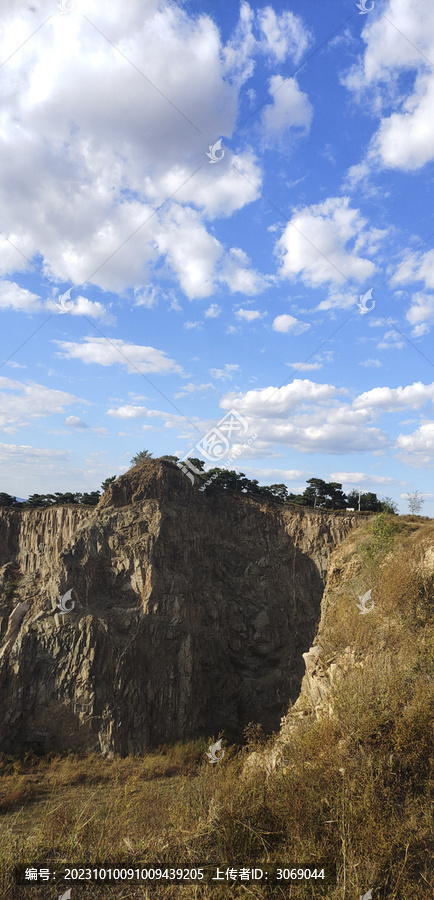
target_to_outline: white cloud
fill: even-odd
[[[370,169],[381,167],[411,171],[417,170],[434,158],[434,134],[429,124],[432,118],[434,105],[434,73],[432,63],[434,56],[434,10],[431,0],[419,0],[410,6],[405,0],[389,0],[381,16],[366,23],[363,34],[366,44],[365,56],[349,72],[344,82],[354,95],[380,117],[384,107],[398,106],[399,110],[383,116],[377,132],[371,140],[365,159],[354,168],[351,174],[354,179],[366,177]],[[415,79],[407,77],[405,83],[400,77],[401,73],[415,73]]]
[[[230,392],[224,396],[220,404],[224,410],[234,408],[247,419],[250,431],[257,433],[265,451],[274,444],[287,445],[300,452],[318,452],[339,454],[368,452],[381,453],[392,446],[392,438],[384,431],[372,425],[379,414],[394,413],[403,408],[417,409],[425,403],[434,401],[434,385],[415,384],[397,388],[379,387],[363,393],[354,399],[352,404],[340,401],[339,395],[346,393],[346,389],[327,384],[318,384],[306,379],[295,379],[289,384],[277,389],[273,387],[241,393]],[[423,425],[413,438],[403,437],[397,445],[397,449],[405,445],[406,452],[422,443],[424,448],[431,438],[431,427]],[[420,450],[420,457],[426,461],[427,452]]]
[[[200,216],[227,216],[256,199],[262,176],[253,152],[241,149],[235,157],[228,152],[218,167],[205,165],[205,143],[234,132],[238,108],[238,84],[227,79],[220,33],[210,15],[185,12],[179,4],[131,1],[127,12],[120,0],[112,1],[109,12],[94,0],[86,0],[86,16],[52,14],[52,0],[38,0],[38,17],[34,6],[11,4],[4,12],[4,28],[0,37],[0,57],[5,60],[20,43],[24,44],[2,70],[2,107],[0,159],[0,201],[10,240],[0,245],[0,273],[24,270],[28,260],[39,254],[46,277],[78,285],[89,279],[105,290],[120,292],[129,287],[140,291],[149,281],[149,271],[163,256],[188,297],[209,296],[213,281],[213,266],[224,252]],[[288,53],[295,53],[295,35],[303,36],[302,22],[295,17],[293,26],[287,21],[283,37]],[[22,293],[11,296],[14,303],[35,307],[37,298]],[[25,41],[45,12],[48,19],[35,40]],[[100,317],[103,311],[97,304],[84,308],[82,313]],[[269,51],[280,57],[284,49],[271,36]],[[261,44],[254,37],[250,48],[255,55],[264,51]],[[232,163],[246,175],[243,179]],[[115,52],[113,43],[125,57]],[[76,306],[72,314],[82,314]]]
[[[373,368],[382,366],[382,364],[379,360],[371,358],[369,358],[365,360],[360,362],[359,365],[361,365],[365,367],[369,367]]]
[[[421,292],[413,294],[411,301],[411,305],[406,314],[407,319],[414,327],[412,332],[418,336],[429,332],[429,323],[434,322],[434,294],[427,294]]]
[[[339,482],[345,485],[355,485],[362,484],[367,482],[378,485],[388,485],[394,483],[395,479],[385,476],[379,476],[356,472],[334,472],[329,475],[330,480]]]
[[[380,409],[384,411],[391,412],[408,407],[412,409],[418,409],[427,402],[434,403],[434,383],[428,385],[418,382],[407,386],[394,388],[384,387],[377,387],[360,395],[354,400],[353,405],[355,409],[365,408],[374,409]]]
[[[107,415],[125,420],[140,418],[161,418],[166,426],[173,427],[184,424],[184,419],[181,415],[177,415],[158,410],[152,410],[146,407],[127,404],[116,408],[111,408],[107,410]],[[142,429],[150,429],[154,426],[148,425],[143,425]]]
[[[434,455],[434,421],[429,421],[423,423],[417,430],[410,435],[399,435],[396,444],[398,451],[398,458],[407,464],[415,467],[432,466]]]
[[[213,276],[215,265],[223,252],[223,248],[216,238],[209,234],[195,211],[175,206],[166,220],[164,230],[160,231],[156,238],[156,243],[160,252],[165,254],[170,265],[178,277],[180,285],[188,298],[207,297],[213,292],[214,286]]]
[[[115,317],[108,313],[104,306],[99,302],[90,300],[80,295],[74,299],[67,300],[66,303],[68,307],[68,315],[77,316],[85,316],[101,320],[108,324],[115,324],[116,320]],[[57,304],[60,299],[60,295],[56,300],[50,300],[45,303],[45,308],[50,310],[59,314],[64,314]],[[69,304],[72,307],[69,309]]]
[[[205,314],[204,314],[206,318],[216,318],[221,314],[222,310],[222,309],[218,304],[214,303],[210,305],[210,306],[205,312]]]
[[[321,369],[324,363],[318,362],[314,363],[296,362],[293,363],[286,363],[287,366],[296,369],[301,369],[305,371],[316,370]]]
[[[299,62],[313,38],[305,27],[301,18],[288,10],[283,11],[279,16],[270,6],[257,10],[256,14],[247,2],[243,0],[240,6],[240,16],[234,34],[224,48],[223,52],[226,74],[230,81],[240,86],[252,76],[255,65],[255,54],[260,53],[265,54],[272,63],[283,63],[289,58],[295,63]]]
[[[260,318],[264,317],[265,313],[262,313],[257,310],[249,310],[241,308],[236,310],[235,314],[237,318],[245,320],[250,322]]]
[[[427,123],[432,119],[434,106],[434,78],[431,72],[429,75],[420,75],[416,80],[416,85],[414,91],[407,99],[403,105],[403,111],[399,113],[394,113],[389,117],[382,120],[379,131],[372,145],[372,155],[379,156],[385,167],[412,171],[419,169],[434,158],[434,132]]]
[[[245,252],[238,248],[232,248],[224,259],[219,280],[228,286],[231,292],[240,292],[249,295],[256,295],[265,289],[268,285],[274,281],[273,276],[266,276],[262,275],[250,266],[251,261]]]
[[[310,325],[299,320],[288,314],[281,314],[274,319],[272,325],[273,330],[277,332],[286,333],[291,332],[295,334],[299,334],[309,329]]]
[[[388,331],[383,335],[383,339],[377,345],[377,349],[403,349],[405,346],[405,341],[401,337],[396,331]]]
[[[235,372],[239,371],[240,367],[238,364],[225,364],[223,369],[213,368],[209,370],[210,373],[215,379],[222,380],[232,379],[235,373]]]
[[[229,410],[233,405],[244,415],[259,415],[263,414],[278,415],[292,411],[299,403],[314,402],[321,403],[335,398],[341,393],[346,393],[345,389],[326,384],[318,384],[307,379],[294,379],[291,383],[280,388],[270,387],[260,390],[252,390],[243,395],[228,394],[221,402],[222,407]]]
[[[223,49],[224,68],[226,76],[239,87],[253,75],[255,64],[254,57],[257,46],[257,41],[253,33],[254,19],[254,13],[249,4],[243,0],[240,5],[240,12],[239,19],[234,33]]]
[[[341,283],[350,277],[362,282],[375,273],[376,267],[372,261],[359,255],[358,250],[367,223],[358,210],[349,207],[349,197],[335,197],[318,204],[298,210],[286,227],[276,246],[276,251],[281,261],[280,277],[293,279],[298,276],[308,285],[315,287],[327,282]],[[352,248],[346,248],[350,241],[354,243]],[[369,230],[365,236],[369,239]]]
[[[434,288],[434,250],[431,250],[424,254],[423,253],[420,263],[420,267],[418,272],[418,276],[424,279],[425,284],[427,288]]]
[[[128,419],[137,418],[149,415],[149,411],[146,407],[142,407],[131,405],[127,405],[120,407],[116,410],[112,408],[107,411],[107,415],[114,416],[123,419]]]
[[[0,282],[0,309],[11,309],[22,312],[37,312],[44,308],[39,296],[11,281],[6,280]]]
[[[264,36],[265,49],[272,54],[277,62],[284,62],[289,55],[295,63],[300,61],[308,46],[311,36],[304,26],[300,17],[285,9],[279,16],[272,7],[268,6],[258,12],[258,18],[260,29]]]
[[[213,390],[216,388],[212,383],[204,383],[197,385],[190,382],[183,387],[183,390],[175,394],[175,399],[179,399],[195,392]]]
[[[162,373],[175,372],[182,373],[182,369],[171,359],[166,357],[164,352],[152,347],[132,344],[118,339],[105,340],[105,338],[85,337],[82,343],[56,341],[62,352],[56,355],[71,359],[78,359],[87,364],[96,364],[104,366],[109,366],[115,364],[121,364],[131,373],[135,372],[146,373]]]
[[[185,322],[183,327],[187,330],[201,330],[203,326],[202,322],[197,320],[193,321],[190,320]]]
[[[84,402],[70,394],[57,390],[52,389],[36,383],[23,384],[5,377],[0,377],[0,426],[3,430],[20,427],[29,423],[32,419],[44,417],[65,412],[65,407],[78,402]]]
[[[307,477],[310,473],[306,471],[294,469],[266,468],[258,468],[250,466],[242,466],[243,470],[250,477],[266,480],[266,484],[273,483],[278,483],[280,479],[287,482],[298,482],[302,479]]]
[[[272,102],[265,107],[262,116],[263,140],[265,146],[271,147],[280,141],[287,132],[296,129],[298,134],[308,134],[313,116],[313,108],[306,93],[302,92],[294,78],[286,79],[279,75],[274,75],[269,82],[269,91]]]
[[[209,218],[228,216],[257,199],[262,182],[262,170],[254,153],[249,149],[235,155],[225,147],[225,155],[218,164],[212,166],[212,173],[205,167],[201,168],[191,181],[187,180],[192,173],[187,168],[183,169],[179,167],[164,178],[162,177],[157,187],[160,196],[164,192],[168,197],[176,190],[176,201],[192,204],[202,210]],[[178,188],[186,180],[186,187]]]
[[[87,424],[77,417],[75,416],[68,416],[65,420],[64,424],[70,427],[77,428],[80,430],[90,428]]]

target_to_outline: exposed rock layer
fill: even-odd
[[[38,745],[44,749],[88,748],[123,754],[139,752],[161,743],[199,734],[239,734],[248,721],[261,722],[266,729],[276,729],[289,701],[297,698],[304,670],[302,655],[314,638],[330,553],[361,520],[357,515],[280,507],[240,495],[200,493],[174,465],[156,460],[138,466],[112,484],[95,509],[68,507],[28,510],[0,510],[0,751]],[[62,595],[71,588],[74,610],[62,616],[57,608]]]

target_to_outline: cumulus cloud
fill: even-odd
[[[206,318],[216,318],[221,314],[222,310],[222,308],[217,304],[215,303],[210,305],[210,307],[206,310],[204,314]]]
[[[40,297],[36,294],[26,289],[20,287],[14,282],[6,280],[0,282],[0,309],[10,309],[22,312],[37,312],[44,308]]]
[[[326,384],[318,384],[309,380],[294,379],[291,383],[280,388],[270,387],[260,390],[252,390],[243,395],[228,394],[222,401],[222,407],[229,410],[233,405],[244,415],[258,415],[262,413],[270,415],[280,415],[294,409],[298,404],[306,402],[321,402],[328,401],[342,393],[346,393],[345,389]]]
[[[178,426],[184,423],[183,416],[159,410],[153,410],[143,406],[138,406],[130,404],[126,404],[116,408],[109,408],[106,415],[124,420],[140,418],[159,418],[163,420],[164,424],[170,427]],[[145,429],[153,426],[142,426]]]
[[[300,209],[293,216],[276,245],[276,252],[281,261],[280,274],[282,278],[300,278],[310,286],[315,287],[328,282],[341,283],[350,278],[363,282],[375,272],[376,268],[372,261],[360,255],[359,250],[363,244],[362,238],[369,238],[367,223],[358,210],[350,207],[349,197],[333,197],[321,203]],[[351,242],[352,246],[346,246]]]
[[[279,145],[281,139],[289,132],[294,132],[308,134],[313,115],[313,108],[306,93],[302,92],[294,78],[284,80],[283,76],[277,75],[271,78],[269,82],[269,91],[272,102],[266,106],[262,114],[263,144],[268,147]]]
[[[241,308],[235,311],[235,315],[240,319],[250,322],[263,317],[266,314],[256,310],[250,310]]]
[[[366,48],[362,59],[355,64],[345,78],[344,83],[367,108],[366,92],[369,92],[369,105],[375,113],[381,116],[379,128],[370,143],[365,159],[354,168],[350,174],[354,181],[366,177],[373,168],[383,167],[408,171],[415,171],[434,159],[434,134],[429,125],[432,115],[434,99],[434,73],[432,63],[434,56],[434,10],[431,0],[420,0],[411,6],[404,0],[389,0],[381,17],[367,22],[363,32]],[[383,107],[389,104],[392,97],[400,110],[382,116]],[[409,72],[415,73],[414,79],[407,78],[405,83],[399,76]]]
[[[80,295],[76,298],[63,301],[67,309],[68,315],[77,316],[85,316],[103,321],[106,324],[115,324],[116,320],[106,309],[103,304],[97,301],[92,301]],[[61,295],[55,300],[48,300],[45,304],[45,308],[58,314],[65,314],[58,305],[61,300]]]
[[[264,50],[272,54],[277,62],[284,62],[289,55],[297,64],[307,49],[311,36],[303,24],[301,18],[297,16],[288,10],[284,10],[279,16],[271,6],[258,11],[257,15],[260,29],[262,33]]]
[[[108,340],[104,338],[90,337],[85,337],[81,343],[56,341],[62,350],[56,355],[71,359],[78,359],[87,364],[98,364],[106,367],[115,364],[121,364],[131,373],[166,373],[173,372],[182,373],[182,369],[162,351],[148,346],[137,345],[117,339]]]
[[[403,349],[405,346],[405,342],[399,333],[395,331],[388,331],[383,335],[383,339],[377,344],[377,349]]]
[[[233,293],[240,292],[250,295],[255,295],[261,292],[274,280],[272,276],[264,276],[251,267],[251,260],[244,251],[239,248],[232,248],[225,257],[219,279],[222,283],[226,284]]]
[[[384,387],[377,387],[360,395],[354,401],[353,405],[355,409],[366,408],[374,409],[375,408],[390,412],[408,407],[418,409],[427,402],[434,403],[434,383],[426,385],[420,382],[407,386],[394,388]]]
[[[223,249],[217,239],[209,234],[195,211],[178,207],[171,213],[164,230],[159,233],[156,239],[156,243],[160,252],[166,255],[171,267],[176,273],[184,293],[191,299],[195,297],[208,297],[214,290],[213,274],[215,265],[222,253]]]
[[[23,38],[23,46],[2,69],[2,132],[6,138],[0,148],[0,200],[10,240],[0,246],[0,272],[6,274],[26,268],[26,259],[39,258],[48,279],[80,285],[88,280],[106,290],[143,289],[153,265],[162,258],[188,297],[209,296],[213,282],[213,267],[225,251],[207,229],[203,217],[227,216],[256,199],[263,175],[251,150],[226,155],[218,167],[205,165],[204,146],[218,135],[232,135],[236,121],[239,87],[227,77],[220,33],[209,14],[190,15],[177,4],[131,1],[127,12],[120,0],[113,0],[109,13],[94,0],[86,2],[86,15],[52,15],[52,0],[40,0],[37,6],[19,8],[14,3],[4,10],[4,28],[0,37],[0,58],[7,59]],[[295,53],[296,36],[304,34],[300,20],[286,21],[281,43],[274,36],[269,15],[262,38],[276,58]],[[37,298],[16,290],[3,300],[10,305],[36,308]],[[71,312],[102,317],[102,309],[81,299]],[[37,40],[24,41],[46,13],[48,21],[38,32]],[[263,53],[262,42],[253,38],[252,53]],[[167,66],[167,47],[170,46],[170,62]]]
[[[254,71],[256,54],[261,53],[267,56],[272,63],[283,63],[288,59],[298,63],[312,40],[312,36],[306,28],[301,18],[288,10],[278,13],[270,6],[253,11],[249,4],[243,0],[240,7],[240,15],[234,34],[224,47],[223,56],[226,73],[230,80],[239,86],[250,78]]]
[[[396,444],[398,451],[397,457],[409,465],[417,467],[432,465],[434,454],[434,421],[429,421],[423,423],[419,428],[410,435],[399,435]]]
[[[310,327],[309,323],[304,323],[289,314],[282,314],[274,318],[272,325],[273,330],[277,332],[284,333],[292,332],[294,334],[299,334],[309,329]]]
[[[306,379],[294,379],[291,383],[278,389],[273,387],[241,393],[230,392],[223,397],[220,405],[227,410],[234,408],[246,418],[250,430],[258,433],[260,441],[265,445],[264,450],[274,443],[287,445],[300,452],[319,452],[336,454],[385,451],[395,443],[391,436],[375,425],[375,420],[380,414],[393,413],[403,408],[417,409],[426,403],[434,401],[434,384],[426,385],[419,383],[397,388],[379,387],[363,393],[354,399],[352,403],[342,401],[339,396],[348,392],[329,384],[319,384]],[[409,458],[416,458],[427,461],[427,449],[434,427],[424,425],[411,437],[401,437],[396,444],[398,451],[404,448]],[[361,473],[356,473],[356,480],[360,480]],[[377,483],[389,483],[383,480]]]
[[[75,416],[68,416],[65,420],[64,424],[70,427],[76,428],[80,430],[89,428],[89,426],[79,418]]]
[[[387,476],[382,476],[372,475],[361,472],[334,472],[329,475],[331,481],[336,481],[343,484],[362,484],[367,482],[380,485],[388,485],[394,483],[395,479]]]
[[[20,427],[29,423],[32,419],[48,417],[54,414],[64,413],[66,407],[78,402],[86,402],[68,393],[48,388],[43,385],[35,383],[24,384],[5,377],[0,377],[0,428],[10,433],[11,427],[15,432]]]
[[[428,294],[419,292],[412,295],[411,304],[406,314],[406,318],[413,326],[413,333],[417,336],[426,333],[430,330],[428,323],[434,322],[434,294]]]

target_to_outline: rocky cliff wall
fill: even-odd
[[[139,752],[155,745],[203,733],[238,735],[249,721],[261,722],[266,729],[276,729],[289,701],[297,698],[304,670],[302,653],[308,650],[315,633],[330,553],[361,520],[356,514],[295,509],[238,495],[202,493],[172,464],[154,460],[137,466],[112,484],[95,509],[67,507],[19,511],[0,509],[0,750],[11,752],[24,745],[45,749],[92,749],[123,754]],[[60,597],[72,589],[73,611],[62,616],[57,608]]]
[[[402,670],[407,670],[410,681],[414,671],[420,671],[422,684],[430,679],[430,658],[427,608],[432,602],[432,587],[434,576],[434,528],[431,519],[410,516],[397,518],[396,530],[401,540],[392,549],[384,550],[370,570],[362,550],[369,540],[364,527],[358,534],[349,534],[333,551],[330,557],[325,588],[321,603],[321,614],[313,643],[303,654],[305,671],[298,698],[282,718],[280,730],[272,750],[265,753],[252,755],[252,764],[259,764],[269,774],[284,765],[287,749],[301,728],[319,720],[330,719],[338,722],[334,701],[336,688],[345,685],[346,692],[355,672],[360,672],[365,682],[372,671],[374,680],[383,671],[397,672],[399,659]],[[374,596],[365,599],[365,610],[360,602],[367,586],[367,573],[374,584]],[[415,646],[420,648],[420,658],[416,663],[411,654]],[[384,691],[384,686],[376,682],[373,696]],[[396,582],[391,581],[391,572],[395,572]],[[411,619],[410,609],[417,610]],[[385,669],[378,668],[380,660]],[[382,574],[385,566],[387,575]]]

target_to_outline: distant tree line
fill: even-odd
[[[4,492],[0,492],[0,507],[17,508],[25,509],[29,508],[58,506],[68,504],[77,504],[85,506],[96,506],[101,496],[101,492],[97,490],[92,492],[85,493],[75,492],[67,492],[65,493],[57,492],[53,494],[32,494],[26,501],[19,501],[14,497]],[[116,476],[112,476],[104,481],[101,486],[103,492],[116,480]]]
[[[307,480],[307,486],[301,495],[289,492],[285,484],[281,483],[261,486],[256,479],[248,479],[244,473],[217,467],[204,472],[205,461],[195,458],[189,459],[209,492],[223,490],[234,491],[266,498],[282,503],[290,503],[305,507],[328,509],[359,509],[359,493],[354,490],[346,494],[342,490],[342,484],[335,482],[328,483],[320,478],[311,478]],[[13,496],[0,492],[0,507],[21,508],[49,507],[70,504],[85,506],[96,506],[101,496],[100,490],[87,493],[72,492],[48,494],[33,494],[25,501],[19,501]],[[380,500],[374,492],[360,493],[360,510],[364,511],[396,513],[398,508],[396,503],[389,497]],[[130,464],[135,465],[153,456],[145,449],[136,454]],[[103,493],[116,479],[115,475],[104,480],[101,486]],[[180,461],[177,456],[165,455],[157,458],[176,464]]]

